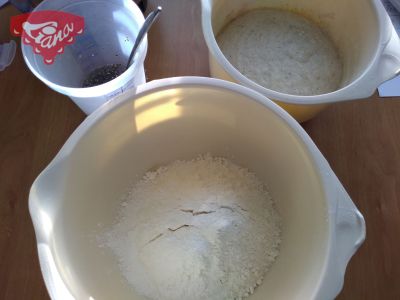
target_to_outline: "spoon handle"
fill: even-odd
[[[148,15],[143,25],[140,30],[136,39],[127,63],[126,70],[130,65],[132,60],[137,49],[138,48],[147,32],[150,28],[158,16],[162,9],[162,8],[163,7],[159,6],[157,8]]]

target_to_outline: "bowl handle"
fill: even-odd
[[[60,203],[54,195],[59,191],[63,189],[65,178],[65,174],[68,168],[68,164],[65,158],[65,153],[59,153],[40,175],[35,180],[30,190],[29,197],[29,209],[34,227],[36,238],[38,255],[43,278],[51,299],[75,299],[68,288],[62,280],[60,271],[56,264],[52,249],[52,241],[54,220],[57,219],[58,212],[60,207]],[[64,150],[66,153],[68,150]]]
[[[379,85],[385,81],[389,80],[396,76],[400,74],[400,40],[398,35],[393,25],[390,23],[391,30],[391,34],[389,42],[386,45],[381,55],[379,62],[377,76],[378,81],[377,84]]]
[[[333,224],[331,228],[332,236],[332,240],[330,250],[329,259],[324,277],[321,284],[321,287],[315,299],[334,299],[339,293],[343,287],[345,271],[348,263],[353,255],[365,240],[366,232],[365,220],[336,176],[328,166],[327,168],[331,172],[327,172],[327,182],[330,187],[328,193],[332,196],[331,200],[335,203],[330,209],[330,218]]]
[[[363,75],[362,79],[352,84],[351,87],[344,89],[340,96],[340,100],[329,101],[331,102],[344,101],[354,99],[362,99],[371,96],[382,83],[393,78],[400,73],[400,39],[395,29],[388,16],[386,26],[387,30],[383,45],[383,50],[381,50],[380,54],[373,66]]]
[[[366,232],[365,223],[364,218],[353,202],[341,183],[334,173],[326,160],[323,157],[320,164],[325,165],[325,171],[323,176],[329,201],[329,219],[331,223],[330,230],[331,240],[329,250],[329,257],[318,293],[314,299],[334,299],[339,293],[343,287],[345,273],[347,265],[354,254],[364,241]]]
[[[339,197],[338,199],[335,223],[335,257],[336,255],[339,270],[342,270],[343,274],[350,259],[365,240],[366,232],[366,227],[364,218],[360,212],[356,207],[342,185],[343,184],[338,183],[338,193]]]

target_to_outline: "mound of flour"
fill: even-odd
[[[253,293],[254,289],[261,283],[265,274],[279,253],[280,235],[280,218],[269,195],[264,186],[255,175],[223,158],[216,158],[206,155],[190,161],[176,161],[153,172],[148,172],[132,189],[125,197],[121,205],[120,214],[114,226],[99,236],[100,245],[109,247],[118,259],[122,273],[137,292],[151,299],[175,300],[218,299],[240,299]]]
[[[316,95],[331,92],[338,88],[342,75],[342,65],[335,47],[331,41],[316,24],[297,14],[286,11],[274,9],[261,9],[251,11],[241,15],[225,26],[216,38],[221,50],[230,63],[245,76],[266,88],[285,93],[299,95]]]

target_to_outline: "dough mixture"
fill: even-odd
[[[317,25],[300,15],[287,11],[275,9],[261,9],[248,12],[238,17],[226,25],[217,37],[217,41],[221,50],[230,63],[249,79],[267,88],[284,93],[298,95],[317,95],[335,91],[339,86],[342,74],[342,65],[337,50],[332,42]]]

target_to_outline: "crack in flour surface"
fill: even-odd
[[[138,293],[151,299],[163,300],[240,299],[249,296],[262,281],[267,271],[279,253],[280,235],[280,219],[273,202],[262,182],[251,172],[234,164],[226,159],[203,155],[190,161],[176,161],[153,172],[146,173],[142,179],[136,183],[128,194],[123,197],[118,218],[112,227],[98,235],[99,245],[110,248],[119,261],[119,266],[126,279]]]

